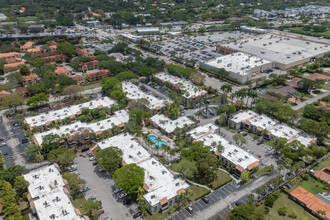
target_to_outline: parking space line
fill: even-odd
[[[204,208],[205,208],[208,206],[204,203],[206,202],[200,201],[199,204]]]
[[[105,187],[106,187],[106,185],[104,185],[95,189],[92,190],[94,191],[98,190]]]
[[[197,208],[201,211],[203,210],[203,208],[199,203],[195,203]],[[201,207],[201,208],[200,209],[200,207]]]

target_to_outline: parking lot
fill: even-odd
[[[194,210],[191,214],[187,209],[183,209],[178,212],[177,212],[172,216],[166,219],[171,220],[182,220],[194,216],[196,212],[202,211],[207,208],[211,206],[219,200],[222,199],[236,191],[238,187],[235,182],[236,181],[232,181],[214,191],[206,196],[205,196],[208,200],[209,202],[207,203],[200,199],[196,201],[192,204],[189,206]],[[224,210],[225,212],[229,212],[229,208],[228,210]],[[240,201],[243,202],[247,202],[244,200]]]
[[[121,200],[117,201],[113,194],[111,187],[115,185],[111,177],[104,172],[100,173],[98,166],[94,166],[87,156],[85,157],[77,157],[74,161],[80,174],[80,177],[86,181],[86,187],[91,187],[91,190],[84,193],[86,199],[94,196],[97,200],[102,202],[102,206],[104,211],[100,218],[101,219],[111,218],[115,220],[118,219],[133,219],[132,214],[134,214],[137,207],[136,205],[132,205],[126,206],[123,205]]]

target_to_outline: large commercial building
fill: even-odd
[[[188,118],[189,117],[184,116],[180,117],[175,120],[173,120],[162,114],[161,115],[157,114],[150,118],[150,123],[154,126],[159,129],[164,133],[168,135],[169,134],[173,133],[177,128],[183,128],[186,126],[188,127],[186,128],[191,128],[197,124]]]
[[[330,52],[330,48],[327,44],[323,44],[304,40],[291,37],[287,35],[270,33],[269,34],[261,35],[252,38],[239,40],[234,42],[229,43],[220,45],[217,46],[217,50],[225,53],[244,52],[261,58],[265,60],[275,61],[275,67],[284,70],[288,69],[294,66],[302,64],[308,62],[312,59],[320,57],[329,52]]]
[[[88,216],[82,216],[80,210],[75,208],[74,207],[69,197],[70,196],[69,189],[66,187],[67,183],[65,179],[63,179],[59,171],[59,168],[57,164],[49,165],[33,170],[28,173],[24,175],[24,179],[29,182],[28,191],[30,192],[27,196],[30,206],[32,215],[37,219],[42,220],[50,220],[54,219],[69,220],[89,220]]]
[[[146,192],[144,195],[145,203],[151,213],[162,212],[166,211],[167,209],[175,204],[176,196],[182,193],[184,193],[189,189],[189,185],[185,181],[180,178],[176,178],[164,165],[154,158],[136,141],[134,137],[128,134],[124,133],[110,138],[98,143],[99,146],[102,150],[111,146],[117,147],[123,151],[123,160],[122,165],[124,166],[128,164],[134,163],[141,167],[144,170],[145,174],[143,187]]]
[[[106,107],[110,107],[115,104],[115,101],[107,97],[102,98],[83,103],[78,105],[74,105],[56,110],[43,113],[42,113],[38,115],[25,118],[24,122],[28,124],[31,128],[41,126],[47,126],[52,123],[55,122],[59,122],[66,118],[71,117],[69,118],[74,118],[82,114],[82,109],[86,108],[89,109],[93,109]]]
[[[139,34],[143,34],[141,35],[146,34],[158,34],[160,33],[160,29],[157,27],[147,27],[143,28],[140,28],[136,29],[136,33]]]
[[[222,68],[229,72],[228,78],[231,78],[238,81],[239,83],[244,84],[249,81],[251,81],[253,77],[264,71],[274,68],[274,62],[267,60],[248,54],[241,52],[237,52],[220,57],[202,64],[204,66],[207,68],[211,68],[220,69]]]
[[[163,83],[166,82],[170,84],[176,89],[184,92],[183,97],[186,103],[190,102],[194,102],[198,99],[205,96],[207,93],[207,91],[199,89],[198,86],[194,85],[191,81],[168,74],[169,73],[161,72],[163,73],[158,73],[154,75],[154,78],[159,81]]]
[[[305,134],[300,130],[289,126],[274,119],[268,117],[264,115],[260,115],[254,112],[249,110],[249,111],[240,112],[236,114],[230,119],[229,124],[232,128],[239,129],[245,129],[255,133],[259,135],[262,135],[265,139],[269,140],[277,137],[282,138],[286,138],[290,142],[295,140],[299,141],[303,145],[307,146],[312,143],[316,142],[316,138],[310,135]]]
[[[242,149],[230,143],[222,137],[219,133],[219,127],[216,126],[210,123],[210,124],[195,128],[188,133],[194,141],[203,141],[204,145],[210,147],[212,152],[219,157],[220,160],[227,166],[235,166],[235,173],[240,176],[244,170],[250,171],[255,167],[259,166],[259,160],[249,153]],[[219,152],[217,148],[217,144],[223,146],[223,151]]]
[[[147,103],[146,107],[150,109],[150,110],[153,109],[159,110],[164,107],[167,103],[171,103],[172,102],[168,99],[164,99],[156,98],[155,96],[151,95],[148,94],[144,92],[137,86],[130,82],[123,82],[122,86],[127,98],[132,100],[136,100],[137,101],[143,99],[147,101]]]

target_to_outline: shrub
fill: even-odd
[[[279,215],[284,216],[287,214],[287,211],[286,207],[281,207],[280,209],[279,207],[278,213]]]
[[[297,218],[297,212],[293,211],[290,211],[289,216],[291,218]]]

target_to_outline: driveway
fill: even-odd
[[[121,203],[116,201],[112,193],[111,188],[114,184],[113,180],[109,177],[105,177],[97,171],[97,166],[93,166],[91,161],[89,161],[88,157],[78,157],[73,161],[77,164],[77,168],[80,173],[80,177],[86,181],[86,185],[92,188],[84,194],[86,199],[92,196],[95,196],[97,200],[101,201],[104,212],[100,217],[100,219],[106,219],[104,218],[109,217],[115,220],[124,220],[133,219],[131,214],[129,214],[129,209],[133,207],[126,207]]]

